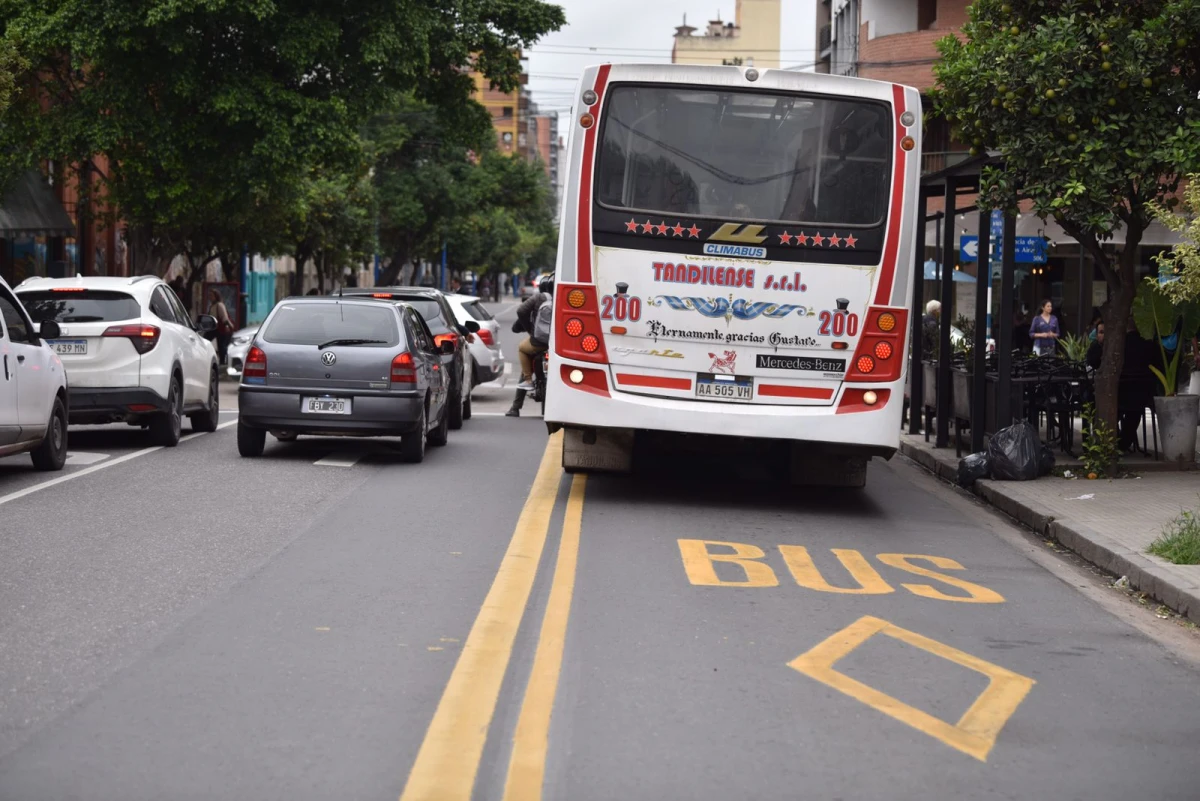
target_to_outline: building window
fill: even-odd
[[[918,30],[927,30],[931,29],[935,26],[937,19],[937,0],[918,0],[917,17],[917,26]]]
[[[513,109],[510,105],[503,108],[502,115],[505,118],[513,118]]]

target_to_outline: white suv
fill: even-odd
[[[189,415],[193,431],[215,431],[219,416],[218,363],[214,347],[202,334],[215,330],[216,319],[202,314],[195,324],[170,287],[156,276],[125,277],[30,278],[17,287],[17,294],[35,321],[56,321],[61,333],[52,343],[67,372],[71,388],[69,416],[71,424],[100,424],[121,422],[148,427],[156,443],[171,447],[179,442],[183,415]]]
[[[67,451],[67,381],[62,363],[45,339],[59,336],[58,325],[51,320],[36,330],[28,315],[5,281],[0,277],[0,457],[29,450],[35,467],[41,470],[61,470],[65,462]]]

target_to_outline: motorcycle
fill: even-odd
[[[534,360],[534,366],[532,381],[534,388],[530,394],[535,402],[540,403],[543,415],[545,411],[545,400],[547,384],[546,376],[549,369],[549,353],[547,350],[541,357]]]

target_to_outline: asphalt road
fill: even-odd
[[[564,477],[540,419],[504,419],[511,388],[480,388],[473,419],[421,465],[402,465],[386,441],[305,440],[270,444],[263,460],[239,459],[231,427],[155,451],[130,430],[72,430],[72,449],[91,454],[55,477],[25,471],[25,457],[0,460],[0,800],[273,799],[599,800],[604,799],[1195,799],[1200,796],[1200,649],[1195,635],[1132,604],[1101,581],[902,460],[872,464],[865,493],[795,492],[775,482],[766,464],[726,453],[664,453],[633,477]],[[510,314],[502,319],[505,355],[517,355]]]

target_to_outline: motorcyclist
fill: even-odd
[[[535,359],[542,358],[548,348],[548,343],[540,342],[533,338],[535,320],[542,305],[552,300],[554,289],[554,278],[547,278],[538,285],[539,292],[523,302],[517,309],[517,317],[512,330],[516,332],[527,332],[528,336],[519,344],[518,351],[521,370],[520,380],[516,388],[517,392],[512,405],[505,416],[518,417],[524,401],[525,394],[535,388],[532,382]]]

